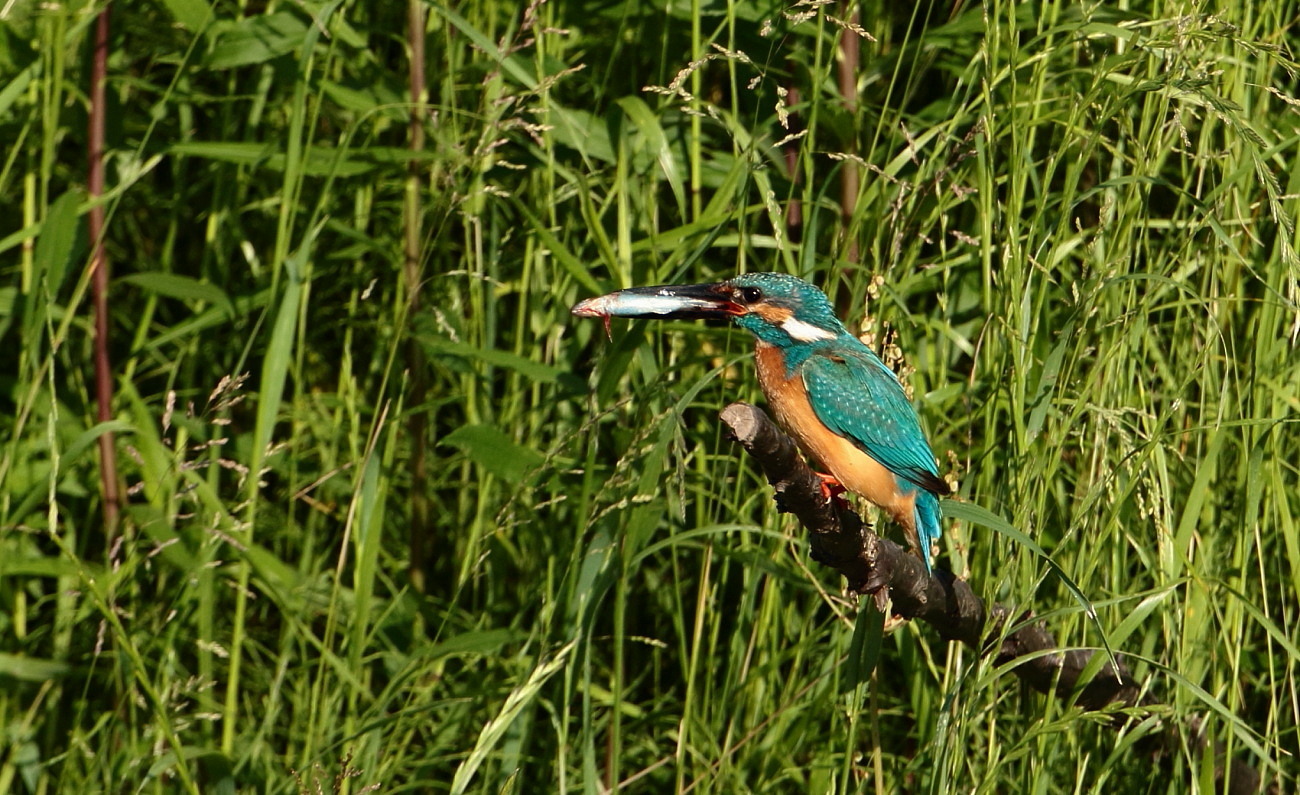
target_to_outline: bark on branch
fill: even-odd
[[[1113,705],[1121,707],[1152,706],[1122,662],[1107,661],[1082,686],[1080,680],[1094,653],[1084,650],[1059,650],[1051,633],[1029,615],[1012,616],[1012,611],[1000,605],[986,606],[966,582],[939,568],[927,577],[923,563],[897,544],[874,534],[857,513],[837,501],[824,498],[819,479],[805,462],[792,440],[776,427],[762,410],[742,402],[724,408],[721,417],[733,436],[756,459],[773,488],[778,506],[798,519],[809,533],[812,559],[838,570],[854,592],[872,595],[881,607],[889,596],[894,614],[930,624],[944,640],[957,640],[984,654],[994,654],[998,664],[1017,662],[1012,671],[1034,690],[1068,699],[1090,711]],[[1216,746],[1216,776],[1221,782],[1227,765],[1227,792],[1236,795],[1261,792],[1262,777],[1251,765],[1224,759],[1222,750]],[[1183,734],[1195,748],[1207,745],[1198,720]],[[1176,728],[1163,736],[1166,745],[1180,743],[1180,734]]]

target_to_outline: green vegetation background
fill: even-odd
[[[416,4],[428,82],[419,143],[409,130],[410,9],[399,3],[114,3],[108,59],[108,247],[115,420],[95,424],[85,189],[90,37],[98,4],[14,0],[0,8],[0,606],[0,791],[525,792],[1212,792],[1214,766],[1185,745],[1156,756],[1141,739],[1203,715],[1206,734],[1287,790],[1296,789],[1300,583],[1300,317],[1295,218],[1300,205],[1294,2],[786,4],[756,0]],[[986,598],[1038,613],[1064,645],[1122,650],[1158,707],[1126,730],[1022,688],[1013,673],[912,625],[884,636],[874,679],[858,683],[845,666],[857,608],[817,564],[749,461],[721,436],[718,409],[757,396],[744,335],[699,325],[578,321],[567,314],[575,300],[629,285],[722,278],[739,270],[792,271],[826,288],[851,326],[898,347],[935,449],[965,498],[1028,534],[1091,600],[1094,622],[1039,556],[1006,533],[949,522],[943,558]],[[116,541],[106,539],[96,438],[113,430],[126,502]],[[860,64],[844,71],[844,40],[860,46]]]

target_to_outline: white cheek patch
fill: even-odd
[[[781,322],[781,328],[793,339],[800,342],[810,342],[833,339],[836,335],[829,331],[792,317]]]

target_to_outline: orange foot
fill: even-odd
[[[848,507],[848,503],[839,496],[848,492],[839,480],[832,475],[826,473],[814,472],[821,482],[821,488],[824,499],[828,501],[834,500],[837,507],[843,509]]]

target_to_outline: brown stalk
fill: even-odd
[[[92,204],[88,218],[91,249],[89,265],[91,270],[94,314],[94,361],[97,411],[97,420],[102,423],[112,419],[113,377],[108,347],[109,339],[108,296],[109,282],[109,265],[103,246],[104,208],[100,200],[104,191],[104,173],[105,91],[111,3],[106,3],[96,21],[91,73],[88,156],[89,161],[88,192]],[[106,547],[110,548],[117,529],[120,504],[114,437],[111,432],[104,432],[98,439],[101,461],[101,478],[104,502],[104,531]]]
[[[409,575],[413,585],[420,593],[425,590],[427,577],[425,541],[429,527],[429,498],[427,492],[427,416],[423,407],[427,389],[423,353],[413,335],[407,340],[406,357],[410,380],[410,405],[414,408],[408,419],[408,429],[412,447],[410,467],[412,483],[411,496],[411,519],[408,538],[410,560]],[[420,166],[418,158],[412,158],[408,168],[404,206],[404,277],[408,300],[408,317],[414,317],[421,307],[421,248],[422,230],[420,196],[421,189]],[[425,148],[425,28],[423,4],[420,0],[408,0],[409,84],[412,104],[408,128],[409,149],[415,153]]]
[[[860,36],[852,30],[843,29],[840,36],[841,56],[838,63],[838,81],[841,98],[850,117],[854,117],[858,106],[857,83],[861,51]],[[850,157],[841,161],[841,217],[847,245],[844,256],[849,263],[858,263],[859,251],[856,236],[851,234],[850,228],[859,191],[859,171],[857,163]],[[860,13],[856,3],[852,3],[848,19],[849,23],[855,26],[860,22]],[[856,140],[846,141],[846,154],[856,154]]]
[[[794,243],[802,239],[802,207],[797,188],[801,181],[798,156],[801,148],[801,141],[795,140],[784,144],[783,153],[787,170],[792,185],[791,196],[786,208],[786,227],[787,235]],[[787,91],[786,101],[787,107],[797,107],[801,99],[799,89],[792,79]],[[801,119],[797,113],[792,112],[790,116],[792,129],[801,126]],[[789,64],[792,74],[795,66],[792,60]]]

